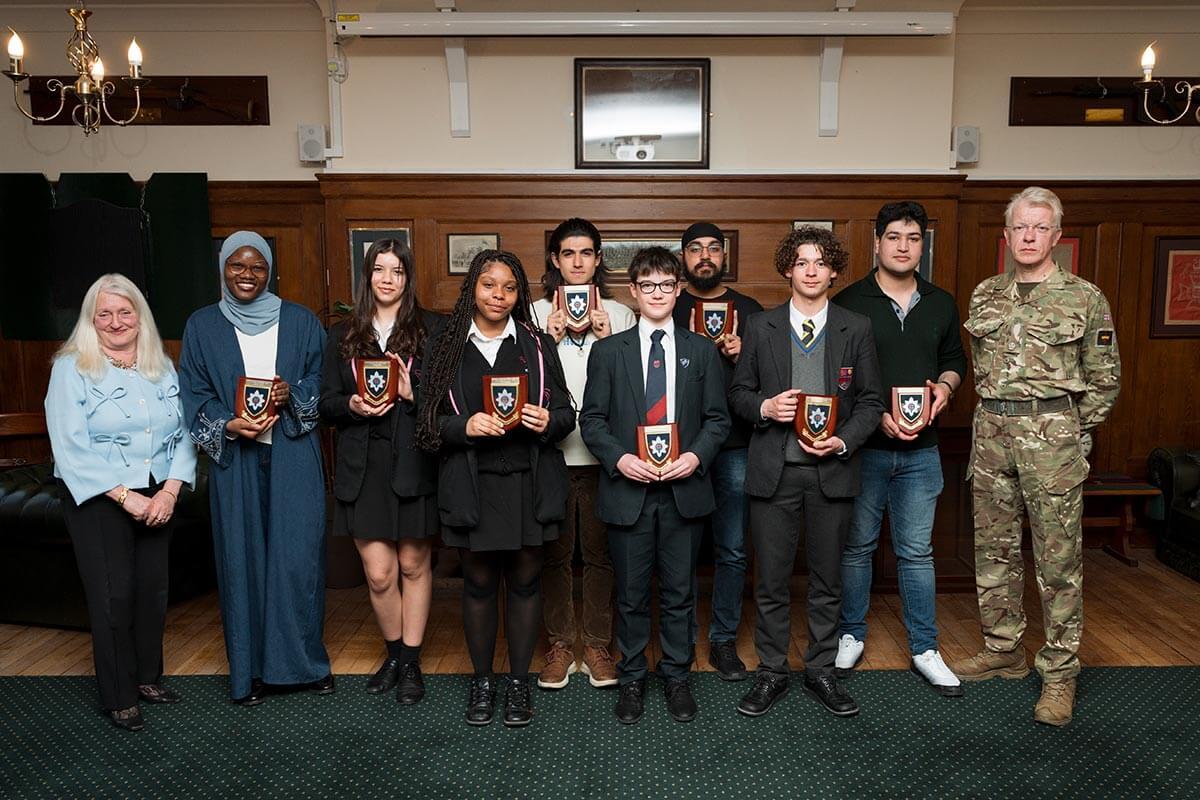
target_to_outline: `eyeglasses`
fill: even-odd
[[[1019,224],[1017,225],[1009,226],[1008,230],[1012,233],[1018,236],[1024,236],[1027,232],[1032,231],[1037,237],[1046,236],[1059,228],[1042,224],[1040,225],[1033,225]]]
[[[226,264],[226,268],[232,275],[239,276],[243,274],[248,270],[256,277],[264,277],[269,273],[269,268],[264,264],[257,264],[251,265],[238,262],[230,262]]]
[[[106,311],[99,312],[94,315],[94,323],[104,327],[106,327],[112,323],[114,318],[123,324],[130,324],[137,316],[135,311],[128,309],[118,311],[115,315],[112,312]]]
[[[673,293],[676,289],[678,285],[678,281],[674,279],[659,282],[641,281],[636,284],[641,294],[648,295],[652,294],[657,290],[662,290],[663,293],[668,294]]]
[[[724,249],[722,243],[713,243],[706,246],[698,243],[692,242],[685,248],[687,253],[691,255],[698,255],[705,252],[712,256],[720,255]]]

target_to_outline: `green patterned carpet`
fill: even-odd
[[[842,720],[828,714],[796,687],[768,716],[752,720],[733,710],[747,683],[725,684],[709,673],[692,676],[701,716],[691,724],[675,724],[667,715],[658,682],[651,681],[643,722],[631,727],[619,726],[612,714],[615,692],[592,689],[580,675],[564,691],[535,693],[536,721],[526,729],[470,728],[461,721],[468,679],[462,676],[430,676],[426,701],[412,708],[362,692],[365,676],[339,676],[337,694],[325,698],[303,694],[273,697],[256,709],[228,704],[224,677],[174,677],[169,683],[186,697],[177,707],[146,706],[147,730],[134,734],[117,731],[98,712],[91,678],[0,678],[0,797],[278,798],[710,798],[714,799],[971,797],[976,798],[1194,798],[1200,795],[1200,668],[1093,668],[1083,672],[1075,722],[1061,730],[1031,722],[1040,682],[995,680],[969,687],[963,700],[942,700],[907,672],[864,672],[849,683],[864,711],[858,718]]]

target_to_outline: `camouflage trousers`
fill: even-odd
[[[973,479],[976,584],[985,646],[990,651],[1009,652],[1019,647],[1027,624],[1023,606],[1024,564],[1021,553],[1022,511],[1029,513],[1037,582],[1042,609],[1046,641],[1034,663],[1045,681],[1056,681],[1074,677],[1079,671],[1078,651],[1082,630],[1082,483],[1090,470],[1080,446],[1080,429],[1075,409],[1032,416],[1004,416],[976,407],[968,478]]]

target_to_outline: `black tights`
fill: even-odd
[[[460,550],[464,577],[463,614],[466,639],[475,675],[491,674],[494,657],[498,623],[497,599],[500,581],[503,575],[506,589],[506,634],[511,675],[522,676],[528,674],[542,619],[542,600],[540,581],[543,562],[543,547],[535,546],[513,551],[472,552],[465,549]]]

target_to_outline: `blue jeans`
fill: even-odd
[[[856,498],[849,539],[842,557],[843,592],[839,635],[851,634],[861,642],[866,638],[866,616],[869,604],[872,575],[872,558],[878,544],[883,513],[887,509],[891,537],[897,561],[898,580],[910,650],[914,656],[937,647],[937,630],[935,618],[935,581],[931,537],[937,498],[943,489],[943,480],[939,451],[937,446],[909,451],[890,451],[864,448],[861,452],[861,494]]]
[[[746,515],[746,503],[744,490],[747,459],[747,448],[721,450],[711,466],[710,471],[717,508],[710,517],[714,548],[714,569],[711,624],[709,630],[709,642],[735,641],[740,620],[747,559],[745,547]],[[692,643],[697,640],[699,632],[698,620],[693,612]],[[698,598],[695,575],[693,575],[693,596]]]

